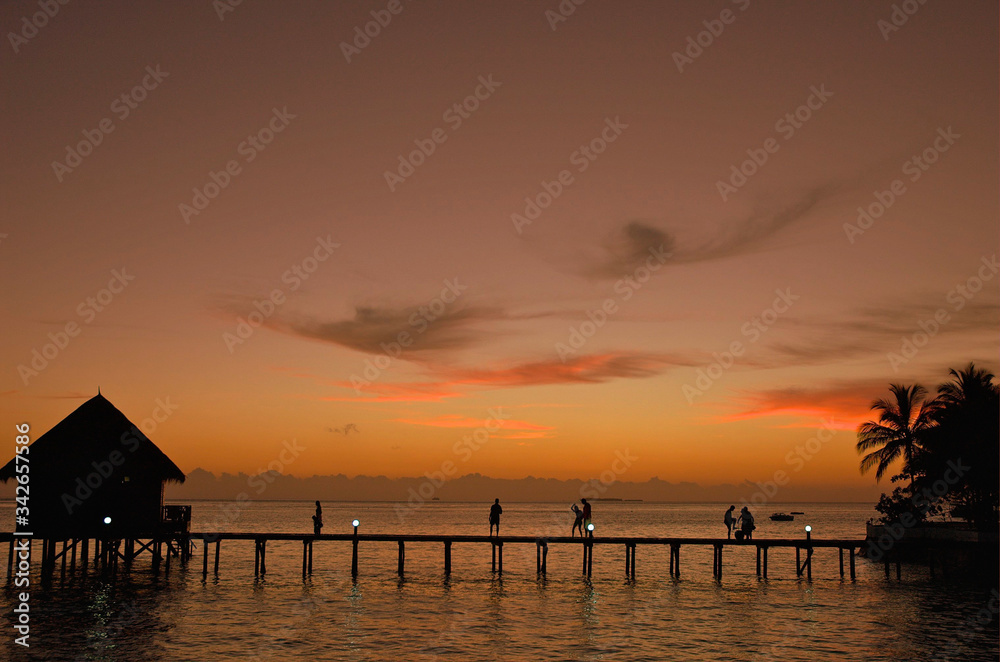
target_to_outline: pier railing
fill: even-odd
[[[681,577],[681,548],[708,547],[713,548],[713,576],[720,581],[723,577],[725,550],[734,547],[754,548],[756,552],[756,575],[767,579],[769,570],[768,553],[771,548],[794,548],[796,556],[795,574],[811,579],[813,554],[818,549],[838,550],[840,575],[856,579],[856,553],[867,544],[865,539],[770,538],[741,541],[730,539],[692,537],[642,537],[620,536],[553,537],[422,534],[311,534],[244,532],[196,532],[168,539],[136,539],[94,540],[94,565],[117,571],[120,560],[126,571],[130,570],[136,557],[145,552],[151,554],[154,572],[159,572],[162,564],[168,574],[172,556],[186,563],[192,558],[196,540],[201,546],[202,573],[208,575],[211,557],[214,573],[219,574],[222,542],[254,541],[254,576],[266,575],[268,542],[296,542],[302,543],[302,574],[312,574],[314,546],[318,542],[350,542],[352,546],[351,574],[356,577],[359,572],[359,545],[396,543],[398,556],[397,573],[405,574],[406,545],[442,545],[443,569],[446,575],[451,573],[452,548],[456,545],[490,545],[491,573],[503,574],[504,547],[511,545],[534,545],[536,549],[536,572],[544,575],[548,570],[549,545],[576,545],[582,552],[582,573],[591,577],[595,547],[621,547],[624,551],[625,576],[634,579],[637,573],[637,548],[666,549],[669,559],[670,577]],[[60,560],[63,574],[69,561],[70,573],[76,569],[78,550],[82,569],[88,566],[88,540],[42,540],[42,567],[52,573]],[[15,538],[10,534],[0,534],[0,541],[9,540],[8,578],[15,563]],[[889,577],[891,563],[886,556],[885,571]],[[901,578],[900,563],[896,560],[896,577]]]

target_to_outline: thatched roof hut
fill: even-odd
[[[30,445],[28,456],[30,469],[29,525],[17,529],[50,538],[91,537],[100,536],[133,537],[150,535],[159,532],[163,507],[163,488],[166,481],[184,482],[185,475],[144,433],[102,395],[98,394],[83,404]],[[0,471],[0,481],[15,479],[15,462],[12,458]]]

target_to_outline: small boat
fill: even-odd
[[[791,511],[791,514],[794,515],[802,515],[805,513],[801,511]]]
[[[794,516],[789,514],[781,513],[774,513],[769,517],[773,521],[794,521]]]

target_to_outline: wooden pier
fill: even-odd
[[[669,575],[678,579],[681,575],[681,549],[711,547],[713,551],[713,576],[720,581],[723,576],[725,550],[735,547],[756,548],[756,576],[767,579],[769,571],[768,551],[772,548],[794,548],[796,556],[795,575],[812,579],[812,560],[815,549],[834,549],[838,550],[840,576],[856,579],[855,559],[857,550],[866,545],[866,540],[768,539],[744,541],[708,538],[624,537],[552,537],[414,534],[330,534],[322,535],[279,533],[231,532],[227,533],[190,533],[182,540],[93,540],[93,567],[117,572],[120,560],[125,571],[129,571],[138,555],[147,551],[152,557],[152,569],[158,573],[163,565],[169,574],[171,556],[187,563],[196,544],[200,546],[202,572],[206,577],[211,569],[218,576],[223,540],[231,543],[252,542],[254,546],[254,576],[267,574],[267,552],[269,543],[299,542],[302,546],[301,570],[304,576],[313,572],[314,546],[316,542],[350,542],[352,550],[350,571],[353,578],[359,575],[359,545],[397,543],[397,574],[404,575],[407,545],[442,545],[444,575],[451,574],[453,546],[490,546],[490,571],[499,575],[504,571],[504,545],[534,545],[536,549],[536,572],[544,575],[548,570],[549,545],[578,546],[582,552],[582,575],[592,576],[595,547],[624,549],[624,567],[626,578],[635,579],[637,575],[638,548],[643,547],[646,554],[653,555],[664,549],[668,556]],[[89,540],[40,540],[42,547],[42,570],[52,573],[61,560],[61,574],[65,575],[68,561],[71,574],[75,571],[79,552],[81,570],[87,571]],[[8,579],[16,565],[15,542],[24,538],[0,533],[0,541],[9,541]],[[845,572],[844,553],[850,558]],[[900,577],[900,566],[896,562],[896,576]],[[889,561],[885,563],[888,577]]]
[[[194,558],[193,549],[199,545],[202,575],[219,574],[223,541],[227,546],[252,542],[254,546],[254,577],[266,576],[268,543],[299,542],[302,546],[301,569],[304,577],[313,573],[314,543],[351,543],[352,555],[350,571],[353,578],[359,575],[359,546],[397,543],[397,573],[404,576],[407,545],[442,545],[444,575],[451,575],[453,548],[457,545],[472,547],[490,545],[490,571],[501,576],[504,569],[504,547],[512,545],[534,545],[536,549],[536,572],[543,576],[548,570],[549,545],[577,546],[582,552],[582,575],[592,577],[595,548],[619,548],[624,551],[624,570],[626,578],[637,578],[638,548],[643,547],[643,557],[655,559],[657,554],[667,553],[669,575],[675,579],[681,576],[681,548],[711,548],[713,553],[713,577],[720,582],[723,578],[726,552],[736,548],[753,548],[756,552],[755,574],[765,580],[769,575],[769,551],[774,548],[795,549],[795,576],[812,580],[812,559],[818,550],[837,550],[839,577],[856,580],[856,552],[869,544],[866,539],[757,539],[746,541],[711,538],[627,537],[554,537],[412,534],[331,534],[321,535],[282,533],[231,532],[227,533],[188,533],[182,538],[135,540],[36,540],[41,546],[41,565],[43,573],[53,574],[59,564],[61,576],[76,572],[78,554],[80,570],[87,573],[92,548],[94,570],[115,572],[130,572],[137,556],[145,552],[151,555],[153,572],[169,572],[172,557],[186,564]],[[9,541],[7,577],[11,578],[19,563],[14,544],[31,544],[31,538],[0,533],[0,543]],[[896,580],[902,579],[901,563],[898,556],[887,555],[877,563],[884,565],[886,579],[890,578],[893,564]]]

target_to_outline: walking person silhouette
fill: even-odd
[[[575,515],[575,519],[571,531],[571,537],[575,536],[576,531],[579,530],[581,537],[584,536],[583,527],[584,515],[582,510],[574,503],[571,508]]]

